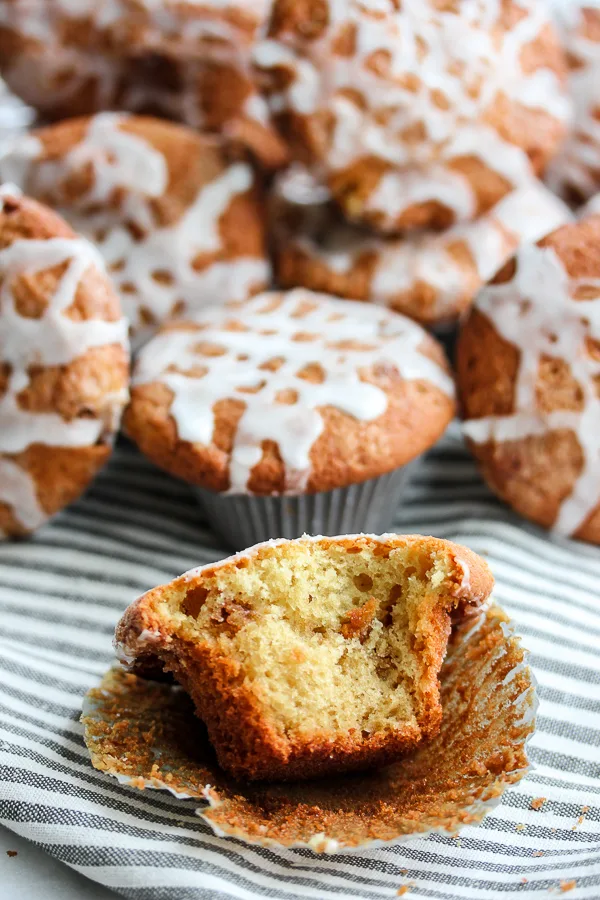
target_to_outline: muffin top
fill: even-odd
[[[291,144],[293,155],[322,171],[347,216],[386,231],[431,225],[445,227],[454,220],[472,218],[531,176],[532,166],[538,172],[559,148],[570,112],[564,85],[565,62],[545,4],[532,0],[505,3],[500,0],[464,0],[442,3],[431,0],[380,0],[376,3],[359,0],[275,0],[267,39],[257,45],[254,56],[257,66],[264,72],[272,109]]]
[[[465,419],[464,430],[491,486],[522,514],[558,531],[600,543],[600,215],[561,227],[536,245],[525,246],[479,297],[461,333],[457,357],[459,386]]]
[[[126,429],[145,454],[172,473],[209,489],[234,493],[295,494],[328,490],[375,477],[405,464],[433,444],[444,431],[454,412],[453,386],[441,346],[415,323],[401,316],[373,306],[355,304],[303,290],[264,293],[236,307],[212,307],[187,320],[169,324],[140,352],[134,372],[132,398],[126,416]]]
[[[267,16],[271,0],[79,0],[69,3],[56,0],[8,0],[0,4],[0,72],[14,92],[42,113],[44,120],[55,120],[112,109],[155,114],[186,123],[197,129],[235,136],[267,165],[280,165],[286,149],[270,123],[266,103],[259,93],[250,64],[250,53],[257,32]]]
[[[127,326],[100,257],[91,244],[76,235],[54,212],[19,194],[15,187],[0,187],[0,533],[19,534],[31,531],[80,493],[108,453],[127,395],[128,375]]]
[[[96,242],[118,291],[137,342],[173,314],[214,302],[244,299],[266,286],[269,277],[262,209],[252,168],[245,162],[228,160],[220,143],[183,126],[148,117],[104,113],[47,126],[17,140],[0,158],[0,177],[13,182],[30,195],[58,210],[77,231]]]

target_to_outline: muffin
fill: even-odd
[[[188,695],[177,686],[153,680],[113,667],[84,698],[82,721],[85,740],[94,768],[137,790],[161,789],[194,804],[194,812],[216,835],[267,847],[302,847],[321,855],[421,839],[433,832],[453,837],[465,826],[478,824],[499,803],[505,790],[518,782],[529,772],[526,745],[534,731],[537,705],[534,677],[528,664],[528,656],[506,614],[498,606],[484,604],[475,615],[464,618],[452,628],[440,677],[443,717],[439,733],[390,765],[365,772],[298,782],[235,781],[221,769]]]
[[[467,440],[490,487],[522,515],[562,534],[600,544],[600,216],[596,215],[558,229],[535,245],[523,246],[515,257],[481,293],[461,331],[457,351],[457,375]]]
[[[128,396],[127,326],[98,252],[52,211],[21,195],[13,186],[0,187],[0,537],[25,536],[79,496],[110,455],[112,441]]]
[[[344,301],[303,290],[264,293],[238,306],[208,308],[191,318],[169,324],[141,351],[134,368],[131,400],[124,419],[126,431],[145,455],[164,469],[198,487],[199,496],[213,525],[227,542],[239,548],[268,537],[295,537],[304,532],[331,534],[388,525],[406,478],[407,466],[441,437],[454,413],[453,385],[442,348],[415,323],[390,311]]]
[[[574,119],[573,126],[559,154],[550,167],[548,179],[551,186],[576,203],[584,201],[600,189],[600,56],[600,9],[597,4],[583,0],[551,0],[569,63],[569,86],[574,105]]]
[[[269,0],[201,0],[101,0],[67,4],[58,0],[1,0],[0,5],[0,71],[13,91],[50,120],[116,109],[163,116],[186,123],[192,127],[234,137],[250,148],[265,165],[278,165],[285,157],[285,147],[270,123],[267,107],[255,86],[249,58],[258,31],[267,16]]]
[[[389,307],[430,327],[443,327],[455,322],[471,303],[478,290],[507,262],[521,243],[536,240],[573,218],[568,207],[537,180],[512,192],[474,222],[457,224],[442,232],[424,232],[403,237],[382,236],[342,221],[333,204],[326,201],[327,192],[317,184],[311,184],[302,170],[292,168],[279,176],[274,189],[272,227],[275,250],[275,269],[278,282],[283,287],[302,287]]]
[[[169,671],[192,697],[198,717],[205,723],[220,766],[235,777],[252,780],[292,780],[367,768],[389,762],[438,732],[442,716],[438,679],[453,619],[472,613],[489,595],[494,581],[484,561],[465,548],[436,538],[361,535],[341,538],[305,538],[261,544],[225,561],[196,569],[140,597],[126,612],[116,630],[117,652],[134,671]]]
[[[543,171],[564,138],[571,111],[565,87],[565,60],[545,4],[534,0],[477,0],[440,3],[436,0],[381,0],[376,4],[353,0],[332,3],[327,0],[274,0],[266,39],[257,44],[253,53],[275,120],[290,144],[291,156],[322,176],[348,218],[387,232],[419,227],[445,228],[457,221],[476,218],[517,187]]]
[[[78,232],[96,242],[119,294],[137,346],[150,336],[156,327],[174,315],[199,309],[206,303],[243,300],[267,286],[270,270],[266,252],[263,206],[255,175],[248,162],[229,160],[221,144],[186,127],[151,118],[103,112],[95,116],[73,119],[40,129],[15,140],[0,158],[0,178],[18,184],[25,192],[59,211]]]

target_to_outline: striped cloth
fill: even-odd
[[[401,846],[320,858],[303,849],[274,851],[215,836],[194,814],[194,801],[179,801],[165,793],[129,789],[91,768],[78,721],[83,693],[98,680],[112,660],[111,636],[119,614],[139,593],[195,565],[218,559],[226,553],[203,523],[189,488],[155,469],[124,443],[86,496],[28,542],[0,545],[0,821],[85,875],[136,900],[197,900],[201,898],[367,899],[393,897],[406,886],[410,898],[489,900],[522,896],[547,897],[572,888],[569,898],[600,898],[600,549],[547,535],[519,520],[489,495],[454,429],[417,472],[395,522],[397,531],[431,533],[463,542],[488,558],[497,578],[496,598],[516,620],[531,652],[541,700],[537,733],[529,747],[535,768],[477,828],[466,828],[458,839],[437,835]],[[531,806],[546,797],[540,810]]]

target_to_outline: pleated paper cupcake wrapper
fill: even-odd
[[[526,744],[533,732],[537,705],[534,682],[525,653],[505,613],[494,605],[454,628],[441,675],[441,694],[444,713],[439,735],[393,765],[364,773],[298,783],[247,783],[235,781],[220,768],[201,722],[195,717],[190,699],[180,688],[143,679],[114,667],[104,677],[100,686],[87,693],[83,715],[85,739],[95,767],[138,789],[166,789],[181,799],[198,804],[196,812],[215,834],[265,846],[308,848],[318,853],[334,853],[419,838],[434,831],[456,834],[462,826],[476,824],[499,802],[505,789],[520,780],[528,770]]]
[[[275,538],[297,538],[304,534],[334,535],[360,533],[380,534],[389,531],[408,481],[418,465],[418,459],[382,476],[332,491],[296,496],[274,496],[232,495],[217,493],[198,487],[194,488],[211,526],[228,545],[238,550]]]

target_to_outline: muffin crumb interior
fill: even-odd
[[[432,674],[428,667],[439,660],[441,594],[448,589],[447,564],[442,555],[425,555],[410,548],[390,549],[383,546],[372,554],[357,546],[323,548],[315,545],[290,558],[282,548],[250,563],[242,556],[235,566],[204,574],[200,583],[185,586],[180,583],[165,592],[156,613],[170,620],[173,631],[187,642],[207,641],[213,650],[233,661],[236,676],[255,692],[274,727],[290,736],[299,737],[320,732],[358,731],[367,734],[417,724],[423,701],[419,680]]]

